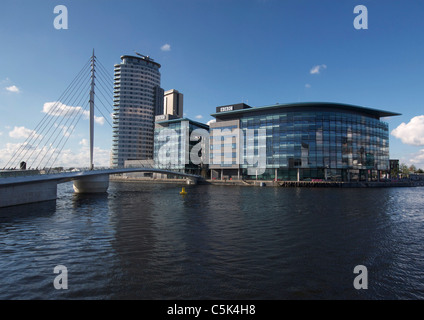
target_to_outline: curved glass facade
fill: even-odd
[[[250,129],[266,129],[266,169],[279,168],[284,169],[288,172],[280,171],[281,178],[285,178],[297,176],[297,172],[292,172],[288,169],[302,168],[302,178],[325,178],[324,169],[329,170],[327,174],[334,178],[341,178],[346,169],[359,170],[388,170],[389,162],[389,137],[388,124],[374,118],[340,112],[279,112],[260,115],[245,115],[240,118],[240,126],[243,131]],[[273,175],[276,170],[267,170],[264,175]],[[248,164],[241,164],[241,168],[247,168]]]
[[[213,114],[217,119],[210,131],[222,129],[228,124],[238,121],[243,143],[239,148],[234,148],[245,160],[240,162],[237,174],[246,179],[313,180],[335,180],[342,181],[378,179],[381,173],[389,171],[389,128],[387,123],[379,120],[384,116],[398,115],[393,113],[377,110],[339,104],[310,104],[277,105],[268,107],[248,108]],[[265,170],[261,170],[257,177],[252,174],[257,162],[254,158],[261,154],[266,154],[266,161]],[[211,151],[219,150],[221,141],[211,140]],[[220,170],[221,178],[225,173],[226,165],[215,165],[211,169]],[[253,142],[248,143],[253,133]],[[235,173],[228,171],[233,177]]]

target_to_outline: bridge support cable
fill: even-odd
[[[66,137],[65,144],[69,138],[72,134],[76,126],[84,113],[87,112],[86,108],[79,109],[75,109],[72,114],[68,119],[65,126],[61,128],[64,128],[62,134],[55,134],[55,139],[50,145],[50,147],[45,146],[43,149],[47,150],[45,151],[43,156],[38,163],[37,168],[47,168],[51,169],[54,165],[52,163],[49,167],[49,163],[53,155],[58,152],[60,153],[63,149],[64,145],[62,145],[62,140]],[[43,161],[50,153],[50,156],[46,162]],[[68,123],[70,119],[69,126]],[[60,140],[58,140],[60,136]],[[55,142],[58,141],[58,143]]]
[[[98,108],[98,104],[96,105],[95,106],[96,110],[99,111],[104,118],[107,123],[112,127],[112,125],[109,120],[108,118],[111,117],[110,115],[112,111],[112,110],[108,108],[105,104],[107,102],[103,102],[102,98],[98,95],[96,95],[96,101],[100,102],[100,103],[102,106],[104,111],[106,112],[107,116],[102,112],[100,108]],[[107,101],[107,97],[106,99],[101,91],[102,90],[97,90],[97,92],[100,92],[101,96]],[[99,87],[96,88],[99,89]]]
[[[49,104],[45,104],[43,108],[44,116],[27,138],[13,154],[11,158],[6,164],[4,169],[16,169],[16,167],[22,160],[26,163],[28,169],[45,169],[50,172],[82,117],[88,118],[90,125],[90,169],[94,168],[93,154],[94,150],[94,124],[97,119],[94,115],[94,110],[97,110],[104,118],[111,128],[112,126],[110,119],[113,109],[113,78],[103,65],[97,60],[93,49],[93,54],[83,67],[56,101]],[[93,102],[96,98],[96,104]],[[102,107],[103,111],[98,107]]]
[[[49,113],[45,112],[45,113],[42,119],[37,125],[34,130],[30,133],[26,139],[15,152],[3,168],[4,170],[10,168],[16,169],[17,162],[25,159],[25,156],[36,140],[41,136],[45,135],[44,131],[47,126],[49,118]],[[59,102],[72,93],[75,88],[75,84],[79,82],[83,79],[85,73],[90,62],[90,60],[85,63],[85,64],[74,79],[71,82],[55,103],[51,108],[50,111],[56,113],[60,103]]]
[[[69,96],[72,100],[77,94],[77,98],[80,93],[82,85],[80,84],[78,88],[78,82],[75,82],[73,87],[69,90],[68,94],[59,101],[56,101],[49,110],[44,110],[47,116],[40,125],[38,131],[34,130],[32,132],[33,137],[28,144],[25,144],[18,156],[23,160],[24,160],[28,163],[34,162],[35,164],[36,159],[31,159],[35,152],[37,152],[37,159],[42,151],[39,148],[42,142],[47,140],[44,146],[47,146],[48,142],[55,133],[57,133],[57,129],[61,130],[63,127],[63,120],[70,114],[68,105],[72,105],[73,104],[68,102]],[[62,121],[58,124],[54,122],[57,117],[61,117]],[[84,71],[78,80],[83,80],[86,73]],[[50,135],[51,128],[55,128],[51,134]]]
[[[102,75],[106,83],[109,87],[113,87],[114,83],[114,75],[110,73],[111,72],[107,70],[101,62],[102,61],[97,61],[98,63],[99,68],[98,69],[100,75]]]
[[[74,86],[70,86],[66,94],[61,96],[60,100],[56,101],[46,113],[43,119],[36,128],[31,132],[31,136],[21,147],[20,151],[15,153],[15,157],[14,161],[25,159],[28,163],[28,159],[30,162],[30,158],[27,158],[29,152],[32,150],[31,154],[33,154],[37,147],[41,142],[42,138],[47,136],[52,124],[51,125],[52,119],[51,114],[57,114],[60,109],[60,101],[66,100],[66,97],[72,94],[75,90],[75,84],[83,78],[85,72],[81,72],[79,77],[75,79]],[[36,147],[33,146],[37,143],[37,139],[39,141]],[[47,130],[47,132],[44,131]]]
[[[105,116],[101,110],[96,106],[95,105],[95,109],[100,112],[100,113],[103,117],[110,127],[112,127],[112,125],[108,119],[107,116]],[[103,105],[102,101],[101,104]],[[105,105],[104,108],[106,108]]]
[[[100,81],[98,82],[107,94],[110,101],[113,101],[113,78],[112,78],[106,74],[105,73],[105,72],[100,69],[102,68],[98,68],[97,71],[97,77]]]
[[[100,98],[104,99],[104,100],[106,103],[109,102],[109,104],[113,102],[113,99],[110,95],[109,98],[105,92],[107,92],[103,85],[101,81],[97,81],[97,84],[100,84],[100,86],[97,86],[97,92],[99,92],[101,96],[97,95]],[[111,112],[112,110],[111,106],[109,109],[107,107],[106,110],[107,112]],[[99,80],[101,80],[101,78],[99,77],[96,78]]]
[[[88,92],[88,88],[90,88],[91,78],[87,78],[85,82],[77,97],[71,105],[76,105],[69,114],[67,114],[62,118],[60,123],[56,126],[53,136],[55,136],[54,140],[51,144],[50,152],[46,152],[43,157],[39,162],[38,167],[48,168],[48,171],[51,171],[58,157],[62,153],[63,149],[76,127],[83,115],[89,115],[88,107],[88,103],[86,99]],[[85,106],[82,108],[84,99],[86,101]],[[66,121],[62,126],[62,122],[66,117]],[[56,157],[54,158],[52,163],[50,162],[56,153]],[[65,130],[60,134],[61,129]],[[43,161],[48,157],[47,162]],[[90,74],[92,73],[90,65]],[[55,132],[60,131],[57,133]]]
[[[62,135],[61,139],[59,142],[58,147],[54,150],[56,153],[56,157],[54,158],[52,163],[50,165],[50,160],[51,160],[54,154],[54,152],[52,152],[50,156],[45,165],[48,169],[48,173],[49,172],[51,171],[59,156],[62,152],[64,147],[72,134],[77,124],[80,120],[85,111],[87,111],[87,106],[83,109],[84,111],[79,113],[79,116],[75,117],[76,121],[76,123],[72,125],[71,130],[67,136],[65,140],[62,144],[62,141],[65,137],[65,135]]]
[[[79,114],[84,112],[84,109],[80,106],[86,96],[88,82],[86,80],[86,83],[82,82],[78,89],[80,91],[74,94],[69,104],[65,99],[65,106],[57,115],[52,114],[50,120],[56,120],[57,117],[61,120],[59,122],[51,121],[52,122],[48,129],[46,135],[42,137],[47,139],[42,139],[35,147],[29,157],[30,160],[34,152],[38,150],[41,144],[44,140],[44,145],[41,149],[37,154],[33,160],[35,166],[37,160],[45,151],[45,155],[52,150],[56,149],[55,143],[60,135],[67,135],[67,131],[71,126],[74,118],[78,116]],[[41,162],[37,164],[36,168],[43,168]],[[71,107],[75,105],[78,107]],[[53,130],[50,134],[50,132],[53,128]]]
[[[98,108],[98,103],[95,108],[100,112],[105,119],[111,128],[113,126],[109,120],[113,111],[113,94],[112,96],[113,88],[113,76],[109,75],[103,65],[97,60],[96,79],[96,93],[100,93],[96,95],[96,101],[99,101],[105,112],[106,112],[107,116],[102,112],[100,108]]]

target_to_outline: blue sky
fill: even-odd
[[[37,125],[44,116],[43,107],[46,103],[56,101],[89,58],[94,47],[98,59],[113,77],[113,65],[120,62],[120,55],[138,52],[148,55],[161,64],[162,86],[165,90],[176,89],[184,94],[184,111],[187,117],[207,123],[217,106],[242,102],[255,106],[304,101],[339,102],[402,113],[402,116],[386,119],[390,127],[390,157],[424,168],[424,40],[422,36],[424,29],[424,1],[356,0],[156,0],[137,1],[93,0],[54,1],[44,0],[2,0],[0,6],[0,168],[5,164],[13,151]],[[58,165],[89,165],[86,141],[88,137],[88,121],[82,119],[66,144],[66,156],[60,157]],[[112,131],[108,123],[96,124],[95,165],[108,165]],[[53,24],[56,15],[53,11],[56,5],[65,5],[68,10],[68,30],[56,30]],[[368,30],[355,30],[353,22],[357,15],[353,11],[356,5],[365,5],[368,10]]]

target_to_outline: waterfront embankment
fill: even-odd
[[[409,187],[424,186],[424,182],[411,181],[409,180],[391,182],[393,181],[361,181],[357,182],[325,181],[289,181],[259,180],[226,180],[206,179],[197,181],[200,184],[225,185],[230,186],[251,186],[274,187],[296,187],[319,188],[373,188],[396,187]],[[160,179],[119,176],[111,176],[109,180],[114,181],[139,182],[148,183],[163,183],[186,184],[186,179]]]

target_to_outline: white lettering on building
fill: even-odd
[[[220,112],[231,111],[233,111],[233,106],[225,106],[227,107],[222,107],[220,108]]]

